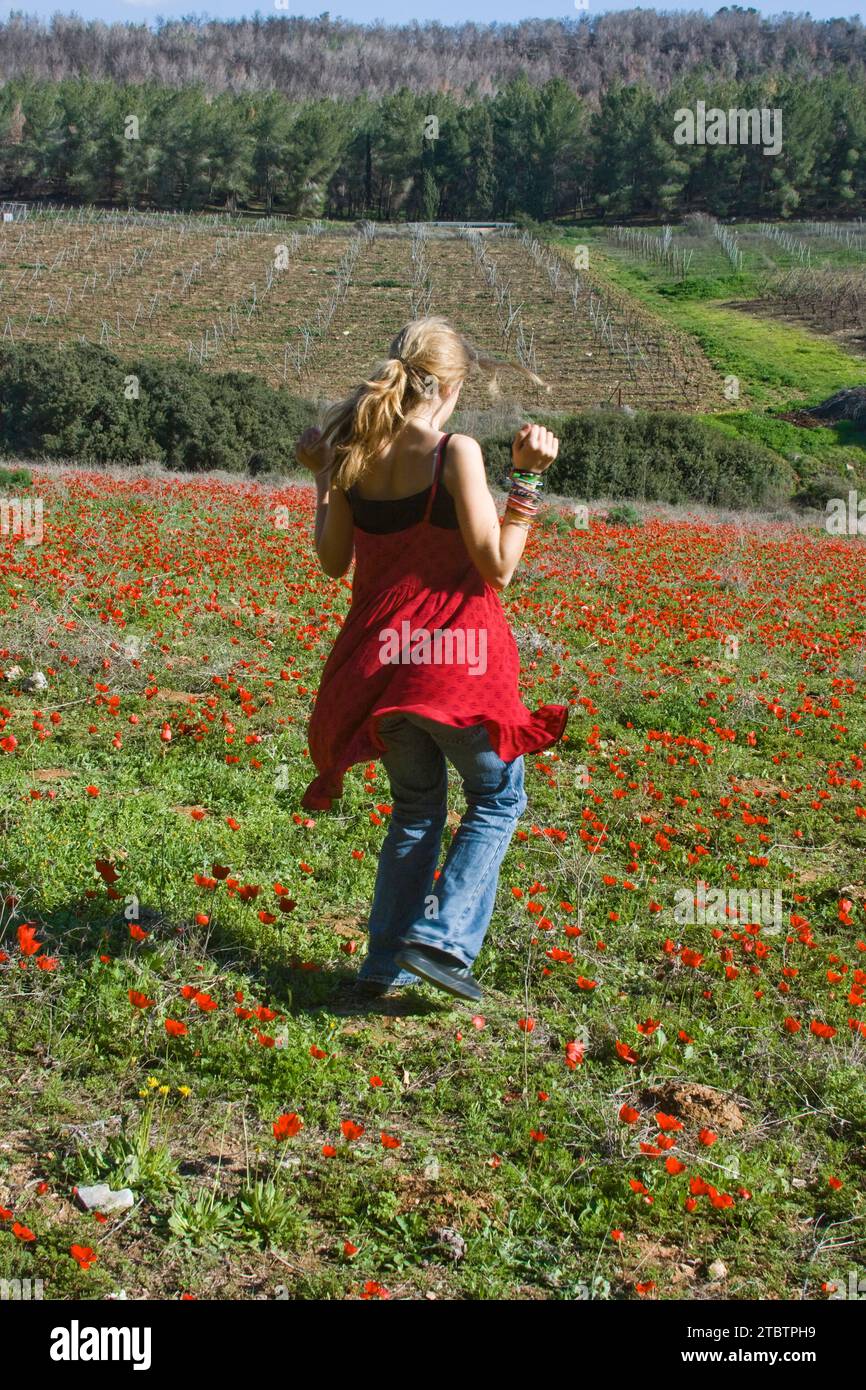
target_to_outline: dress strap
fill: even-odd
[[[426,523],[429,520],[437,493],[443,465],[446,445],[451,436],[450,434],[443,434],[437,447],[436,460],[433,481],[430,489],[423,519]]]

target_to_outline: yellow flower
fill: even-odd
[[[160,1095],[167,1096],[170,1092],[170,1086],[166,1085],[159,1086],[159,1091]]]
[[[146,1084],[152,1089],[158,1086],[159,1084],[157,1079],[153,1077],[149,1077]]]
[[[139,1096],[143,1098],[146,1098],[148,1094],[149,1093],[145,1090],[143,1089],[139,1091]]]
[[[188,1085],[183,1085],[178,1087],[179,1093],[185,1097],[189,1097],[191,1093],[191,1089]]]

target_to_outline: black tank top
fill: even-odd
[[[354,523],[359,529],[372,534],[388,534],[407,529],[421,521],[424,516],[427,502],[433,483],[429,487],[418,493],[399,499],[365,499],[359,496],[354,484],[347,490],[346,495],[350,505]],[[429,518],[430,524],[445,529],[459,529],[454,500],[444,486],[437,488]],[[446,436],[442,452],[443,457],[450,436]]]

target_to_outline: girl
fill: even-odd
[[[546,705],[531,713],[518,698],[518,651],[497,595],[515,574],[538,504],[544,472],[556,458],[559,442],[548,429],[526,423],[515,435],[510,499],[501,522],[486,481],[482,452],[475,439],[442,433],[470,370],[489,365],[443,318],[429,317],[406,324],[371,377],[327,413],[323,430],[307,430],[297,444],[297,460],[315,473],[318,497],[314,542],[323,571],[331,577],[342,577],[356,558],[351,607],[325,666],[309,728],[309,748],[318,773],[302,799],[306,809],[329,809],[342,790],[343,774],[351,765],[380,756],[389,777],[393,809],[380,857],[369,923],[369,949],[355,988],[363,994],[384,994],[419,977],[465,1000],[482,997],[470,969],[482,945],[494,907],[499,868],[526,802],[522,754],[550,747],[566,727],[567,706]],[[467,808],[434,885],[447,811],[447,760],[461,777]]]

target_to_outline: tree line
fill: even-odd
[[[437,90],[414,91],[404,87],[388,95],[294,100],[278,91],[212,94],[201,84],[181,87],[78,78],[54,82],[22,76],[0,87],[0,189],[4,198],[185,209],[257,207],[302,216],[418,220],[603,216],[611,220],[672,218],[699,209],[721,217],[852,216],[866,207],[866,83],[841,70],[823,77],[759,77],[741,81],[692,72],[660,94],[645,83],[613,84],[593,108],[560,77],[535,86],[522,74],[493,94],[471,98]],[[778,111],[779,153],[767,154],[760,143],[677,143],[683,112],[701,104],[709,110]]]
[[[763,18],[754,8],[724,7],[712,16],[700,12],[660,13],[645,9],[564,19],[528,19],[516,24],[355,24],[323,15],[316,19],[288,16],[289,0],[276,0],[277,13],[227,21],[191,17],[144,23],[105,23],[57,13],[49,22],[15,12],[0,27],[0,70],[7,79],[25,76],[56,79],[83,76],[120,81],[153,81],[169,87],[201,82],[210,92],[276,90],[294,98],[382,96],[406,86],[415,91],[442,89],[463,95],[493,93],[523,73],[535,87],[558,76],[592,104],[615,83],[646,82],[654,91],[666,91],[683,73],[706,68],[724,79],[745,80],[766,74],[824,76],[843,69],[862,76],[866,62],[866,29],[857,17],[817,21],[802,13]]]

